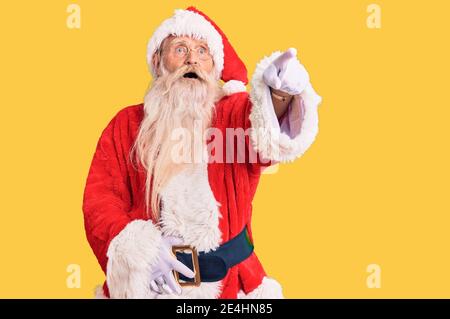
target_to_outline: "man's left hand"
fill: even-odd
[[[274,60],[266,69],[263,74],[263,79],[264,83],[272,88],[286,93],[290,95],[298,95],[305,89],[310,80],[308,72],[306,70],[296,57],[297,51],[295,48],[290,48]]]

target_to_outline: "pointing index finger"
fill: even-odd
[[[277,69],[281,70],[284,66],[284,65],[288,63],[290,59],[295,57],[297,54],[297,50],[294,48],[290,48],[283,53],[277,58],[273,62]]]

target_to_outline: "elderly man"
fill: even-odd
[[[106,280],[97,295],[114,298],[282,298],[282,288],[276,280],[267,276],[253,249],[251,226],[252,202],[262,170],[275,163],[290,161],[301,156],[312,143],[318,131],[317,107],[321,100],[311,86],[308,74],[296,58],[295,48],[282,53],[276,52],[259,63],[253,76],[250,96],[246,93],[247,70],[223,33],[211,19],[193,7],[184,10],[178,10],[157,29],[148,44],[147,61],[154,79],[142,104],[126,107],[111,120],[99,139],[86,183],[83,206],[87,238],[106,276]]]

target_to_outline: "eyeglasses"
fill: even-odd
[[[186,58],[191,51],[195,51],[197,55],[198,58],[203,61],[211,59],[212,57],[209,51],[209,49],[204,46],[200,46],[194,49],[189,48],[186,44],[175,44],[174,46],[170,47],[170,50],[173,55],[178,58],[182,59]]]

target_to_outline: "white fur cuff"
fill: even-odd
[[[108,259],[107,268],[107,282],[111,298],[145,298],[152,294],[150,287],[150,276],[152,267],[156,264],[161,243],[161,233],[152,221],[136,220],[129,223],[110,243],[107,254]]]
[[[292,161],[303,154],[312,144],[318,132],[318,115],[317,108],[321,101],[321,97],[314,90],[310,83],[301,94],[305,107],[303,120],[300,133],[296,137],[291,137],[287,134],[281,131],[273,106],[269,87],[263,82],[263,74],[266,68],[282,53],[278,51],[273,53],[270,57],[263,58],[258,64],[252,78],[252,89],[250,93],[250,98],[253,105],[250,115],[250,119],[252,127],[250,134],[253,147],[264,159],[268,159],[279,162],[287,162]]]

